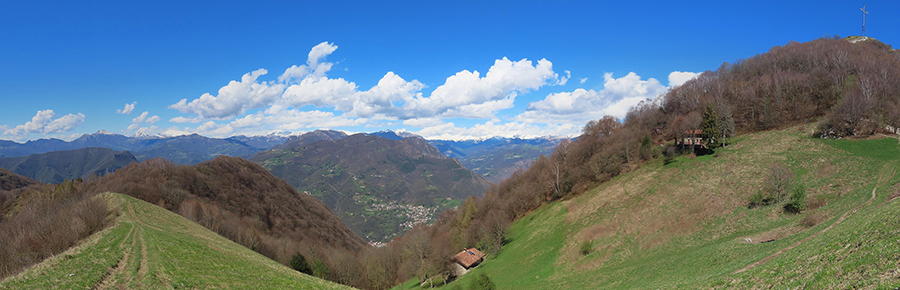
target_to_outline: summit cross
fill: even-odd
[[[860,9],[863,13],[863,21],[862,32],[862,36],[865,37],[866,35],[865,29],[866,31],[865,24],[865,18],[866,14],[870,14],[865,10],[865,5],[864,3],[864,7]]]

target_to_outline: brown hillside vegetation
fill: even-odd
[[[39,182],[33,179],[16,174],[4,168],[0,168],[0,191],[7,191],[15,189],[24,187],[35,184],[39,184]]]
[[[192,166],[180,165],[161,159],[154,159],[128,166],[112,174],[86,184],[86,191],[91,193],[114,192],[126,194],[152,203],[177,213],[236,242],[284,264],[289,262],[293,254],[298,253],[330,265],[340,262],[329,253],[336,252],[352,255],[364,247],[365,243],[340,221],[324,204],[312,197],[298,192],[285,182],[272,175],[259,165],[241,158],[220,156],[212,160]]]
[[[104,201],[97,199],[78,191],[77,187],[81,186],[82,182],[67,181],[59,185],[44,185],[24,177],[16,175],[0,169],[0,179],[6,184],[16,184],[15,189],[11,191],[0,190],[0,280],[66,250],[85,238],[105,227],[109,222],[109,212]]]
[[[422,281],[446,272],[441,258],[444,252],[475,246],[489,253],[498,253],[505,242],[505,230],[510,222],[547,203],[579,194],[621,174],[638,168],[645,160],[679,153],[676,147],[666,151],[663,144],[673,144],[672,139],[684,137],[688,131],[703,130],[703,142],[711,148],[724,144],[737,133],[749,133],[811,122],[821,118],[816,135],[824,137],[866,136],[881,128],[900,126],[900,84],[894,81],[900,74],[900,54],[884,44],[875,40],[853,43],[835,38],[819,39],[805,43],[792,42],[751,58],[723,64],[718,70],[706,72],[667,93],[658,100],[644,102],[632,108],[621,123],[613,117],[607,116],[586,125],[581,136],[571,142],[562,142],[550,156],[541,156],[528,171],[520,171],[487,192],[483,199],[471,199],[458,209],[443,213],[435,225],[412,231],[388,246],[406,250],[420,248],[420,239],[430,240],[425,258],[406,261],[428,271],[414,275],[398,272],[399,278],[415,276]],[[658,225],[684,231],[694,231],[689,224]],[[586,235],[601,235],[611,229],[596,228]],[[643,241],[642,246],[651,247],[659,241]]]
[[[817,117],[827,115],[826,119],[819,128],[820,134],[837,137],[844,136],[869,135],[879,128],[900,126],[900,83],[895,81],[900,75],[900,54],[889,46],[873,39],[857,43],[852,42],[836,39],[820,39],[804,43],[791,42],[784,46],[772,48],[769,52],[746,59],[724,64],[716,71],[708,71],[666,94],[662,108],[671,119],[701,111],[708,105],[712,105],[718,116],[731,115],[738,132],[752,132],[802,123]],[[701,129],[698,124],[687,124],[695,129]]]

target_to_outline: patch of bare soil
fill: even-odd
[[[770,242],[779,240],[784,238],[789,237],[797,233],[802,232],[805,228],[801,226],[792,225],[794,226],[786,226],[778,228],[765,232],[749,236],[739,238],[740,242],[747,243],[752,243],[756,244]]]
[[[891,192],[884,202],[885,203],[892,201],[897,198],[900,197],[900,183],[898,183],[891,187],[891,189],[889,191]]]
[[[605,224],[596,224],[585,228],[576,235],[576,239],[580,241],[587,241],[594,240],[600,237],[610,236],[616,233],[617,227]]]

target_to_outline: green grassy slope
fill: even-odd
[[[295,271],[218,235],[169,211],[125,195],[108,193],[99,196],[106,199],[112,208],[117,208],[119,212],[114,225],[92,236],[80,245],[31,268],[20,274],[0,282],[0,289],[101,289],[118,288],[123,289],[188,288],[289,289],[349,289],[344,286],[315,278]]]
[[[498,255],[493,255],[473,272],[448,285],[466,287],[479,272],[485,272],[500,289],[767,288],[875,288],[900,286],[900,201],[890,199],[900,195],[900,146],[897,139],[861,140],[824,140],[807,138],[812,127],[797,127],[742,136],[714,155],[692,158],[684,155],[668,166],[657,160],[571,199],[543,206],[512,224],[509,230],[510,241]],[[811,207],[800,214],[785,214],[780,204],[751,209],[746,206],[750,196],[762,190],[768,166],[779,162],[796,174],[795,183],[807,188],[807,204]],[[579,249],[586,242],[592,243],[591,252],[584,256]],[[735,272],[765,259],[755,267]]]

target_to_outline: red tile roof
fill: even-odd
[[[454,256],[454,259],[466,268],[470,268],[474,264],[480,261],[485,255],[485,254],[475,248],[471,248],[460,252]]]

